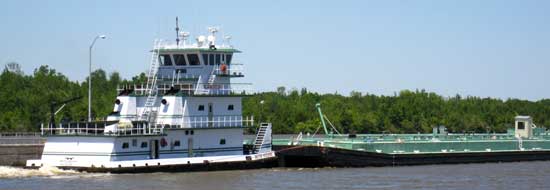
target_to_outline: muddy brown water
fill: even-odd
[[[0,167],[0,189],[50,189],[54,190],[77,189],[114,189],[121,190],[150,189],[154,190],[163,189],[282,189],[290,190],[347,189],[531,189],[550,189],[550,161],[529,162],[441,165],[390,167],[340,168],[282,168],[210,172],[174,173],[126,174],[92,174],[58,170],[54,168],[48,168],[38,171],[7,167]]]

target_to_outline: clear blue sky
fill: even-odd
[[[263,91],[273,90],[278,86],[301,88],[306,86],[309,90],[325,93],[337,92],[346,95],[352,90],[377,94],[389,95],[404,89],[424,89],[447,96],[458,94],[475,96],[537,100],[550,97],[550,1],[460,0],[432,1],[392,0],[368,1],[241,1],[181,1],[46,1],[9,0],[0,2],[0,65],[14,60],[20,63],[27,75],[40,65],[47,64],[68,76],[72,80],[82,81],[87,76],[88,46],[93,37],[98,34],[107,34],[109,39],[100,41],[95,45],[94,68],[101,68],[109,72],[118,71],[123,77],[128,78],[146,70],[154,37],[174,40],[174,17],[179,15],[181,28],[193,34],[204,33],[209,25],[221,26],[225,34],[233,35],[232,44],[244,51],[235,58],[246,65],[246,81],[253,82],[256,89]]]

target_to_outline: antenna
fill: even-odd
[[[215,44],[215,40],[216,42],[215,38],[217,37],[215,37],[216,33],[220,30],[219,29],[218,27],[208,27],[208,31],[212,34],[208,36],[207,41],[208,39],[208,44],[210,49],[216,49]]]
[[[227,43],[228,47],[232,48],[232,46],[230,42],[230,41],[232,37],[233,36],[228,35],[226,36],[224,36],[225,42]]]
[[[179,48],[179,40],[180,42],[179,35],[179,30],[178,17],[176,17],[176,29],[175,27],[176,33],[176,43]]]
[[[186,45],[186,41],[189,36],[189,32],[188,32],[183,31],[179,33],[179,35],[182,39],[182,41],[183,43],[182,42],[184,49]]]

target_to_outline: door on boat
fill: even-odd
[[[150,158],[153,159],[158,159],[159,157],[159,140],[151,140],[150,145],[151,143],[150,150]]]
[[[210,103],[208,105],[208,126],[211,127],[213,126],[213,105],[214,104]]]
[[[193,140],[194,139],[190,138],[188,140],[188,157],[193,157]]]

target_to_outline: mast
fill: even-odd
[[[321,121],[326,135],[329,135],[328,129],[327,129],[323,114],[322,115],[321,106],[319,102],[318,104],[317,102],[316,107],[320,116],[320,119]]]
[[[176,33],[176,46],[180,47],[179,46],[179,41],[180,43],[179,34],[179,30],[178,17],[176,17],[176,29],[175,27]]]

